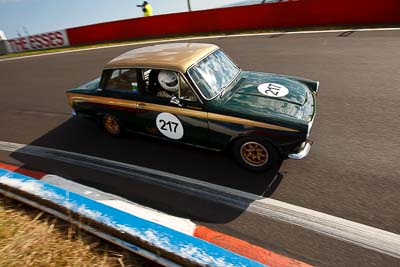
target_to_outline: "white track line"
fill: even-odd
[[[158,40],[138,42],[123,44],[109,45],[91,48],[86,48],[80,49],[55,52],[46,53],[42,54],[25,56],[9,58],[4,59],[0,59],[0,62],[39,57],[79,52],[120,47],[149,44],[153,44],[169,42],[183,41],[200,40],[205,39],[228,38],[246,37],[259,36],[287,35],[307,34],[330,33],[355,32],[363,32],[386,31],[399,31],[400,28],[371,28],[367,29],[352,29],[330,30],[308,31],[277,32],[269,33],[259,33],[237,34],[228,34],[209,36],[190,37],[169,39],[163,40]]]
[[[65,151],[47,148],[0,141],[0,150],[5,151],[22,153],[61,161],[77,165],[91,168],[108,173],[123,175],[131,179],[143,181],[187,194],[206,199],[232,207],[246,210],[266,218],[284,222],[317,232],[317,233],[391,256],[396,258],[400,258],[400,235],[316,211],[276,200],[262,197],[249,193],[185,177],[137,166],[96,157]]]

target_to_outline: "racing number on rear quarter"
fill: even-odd
[[[177,139],[181,139],[183,136],[184,132],[182,124],[178,118],[174,115],[169,113],[164,113],[159,114],[156,119],[156,124],[159,131],[165,136],[169,138],[177,140]]]

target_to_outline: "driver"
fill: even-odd
[[[158,80],[161,86],[161,89],[157,92],[157,96],[160,97],[172,97],[178,90],[178,77],[176,72],[172,71],[165,70],[161,70],[158,75]]]

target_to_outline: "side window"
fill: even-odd
[[[130,92],[134,94],[138,94],[138,86],[137,73],[137,69],[115,69],[117,70],[112,70],[108,80],[106,82],[104,90],[105,89],[106,90],[118,92]]]
[[[181,75],[177,72],[169,70],[149,69],[141,69],[141,89],[144,94],[158,99],[160,100],[165,99],[171,99],[174,95],[181,100],[190,101],[194,102],[198,100],[191,87]]]
[[[160,85],[158,81],[158,76],[159,70],[155,69],[143,69],[141,70],[143,90],[146,95],[150,95],[155,96],[157,93],[160,87]]]
[[[184,78],[180,75],[179,76],[179,82],[180,88],[179,95],[179,99],[187,101],[197,101],[197,98],[192,89],[188,84]]]
[[[143,82],[142,83],[144,87],[144,92],[148,95],[159,98],[169,99],[173,96],[178,96],[179,86],[179,82],[178,73],[174,71],[169,70],[149,69],[142,69],[142,78]]]

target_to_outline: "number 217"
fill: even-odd
[[[161,120],[158,121],[162,124],[160,128],[161,128],[161,130],[172,132],[176,133],[177,127],[178,125],[179,124],[171,121],[166,122],[166,121],[161,119]]]

